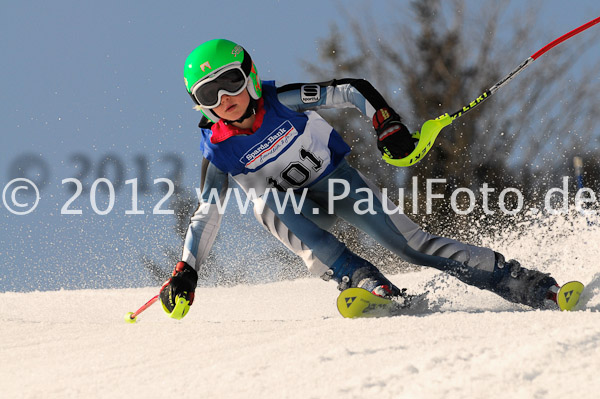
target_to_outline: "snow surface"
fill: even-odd
[[[600,274],[596,262],[599,232],[582,231],[555,238],[553,231],[540,230],[525,238],[498,243],[508,256],[535,263],[535,267],[552,272],[559,281],[576,278],[588,285],[578,312],[534,311],[504,301],[495,295],[466,286],[456,280],[429,269],[390,276],[393,281],[414,291],[428,290],[437,311],[414,316],[352,320],[340,318],[335,307],[336,291],[334,284],[311,278],[257,285],[199,288],[191,313],[180,322],[167,318],[158,303],[142,314],[135,325],[123,322],[125,312],[133,311],[157,293],[157,288],[12,293],[0,293],[0,398],[178,398],[529,398],[600,397]]]

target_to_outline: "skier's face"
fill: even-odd
[[[228,120],[237,120],[241,118],[244,114],[249,104],[250,100],[249,94],[247,90],[243,90],[241,93],[235,96],[231,96],[226,94],[222,94],[221,103],[215,108],[213,110],[219,117]]]

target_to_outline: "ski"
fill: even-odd
[[[368,318],[387,317],[403,315],[413,315],[426,313],[432,311],[429,307],[429,302],[427,298],[427,293],[416,295],[407,295],[401,296],[396,299],[388,299],[377,296],[366,290],[361,288],[350,288],[341,292],[337,299],[337,309],[344,318]],[[584,288],[583,283],[576,281],[571,281],[562,285],[556,295],[555,301],[561,311],[570,311],[575,310]]]
[[[428,306],[427,293],[416,295],[404,295],[397,298],[399,299],[386,299],[373,294],[367,290],[360,288],[348,288],[340,293],[337,300],[337,308],[341,315],[346,318],[377,317],[386,317],[402,315],[418,314],[423,313],[429,310]]]
[[[568,282],[561,286],[557,294],[556,301],[561,311],[569,311],[574,310],[584,289],[584,285],[580,282],[576,281]]]

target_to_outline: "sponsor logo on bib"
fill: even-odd
[[[288,144],[292,142],[299,134],[290,121],[287,120],[270,133],[260,142],[254,146],[244,154],[240,160],[248,169],[256,169],[270,160],[277,157],[282,150],[286,148]]]

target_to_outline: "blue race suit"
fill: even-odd
[[[495,266],[495,254],[491,249],[478,247],[426,233],[402,213],[386,214],[383,209],[385,201],[387,209],[394,209],[394,205],[386,198],[382,198],[377,188],[344,160],[350,149],[335,130],[314,111],[326,108],[355,107],[367,117],[372,117],[376,110],[388,105],[367,81],[347,79],[317,84],[294,84],[277,88],[274,82],[263,82],[264,105],[266,112],[261,127],[252,134],[232,137],[216,144],[211,142],[212,130],[202,129],[202,149],[204,156],[200,204],[192,218],[185,240],[182,260],[199,270],[213,244],[221,219],[216,202],[225,198],[228,174],[249,194],[256,197],[255,215],[265,228],[291,250],[303,259],[312,274],[322,276],[340,259],[347,250],[345,245],[328,231],[339,217],[366,232],[389,250],[410,262],[443,270],[470,284],[487,289]],[[306,189],[302,210],[296,213],[290,200],[283,209],[278,209],[288,188],[294,189],[297,197],[301,198],[302,189]],[[366,188],[373,193],[372,212],[360,215],[355,212],[356,202],[367,199]],[[349,187],[348,196],[334,202],[333,214],[328,213],[328,195],[340,196]]]

